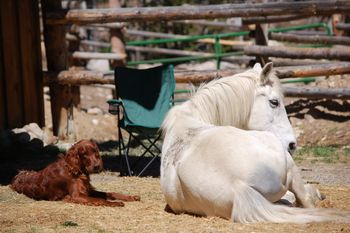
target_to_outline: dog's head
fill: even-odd
[[[97,173],[102,171],[103,169],[103,164],[97,145],[93,141],[87,140],[81,140],[72,146],[68,151],[66,157],[66,159],[69,164],[69,165],[82,171],[82,172],[90,174],[91,173]]]

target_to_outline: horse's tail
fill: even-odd
[[[242,182],[237,182],[237,186],[235,186],[235,191],[232,215],[231,217],[233,221],[245,223],[250,222],[262,222],[266,221],[271,222],[276,222],[283,223],[281,222],[298,223],[316,222],[325,221],[335,221],[350,222],[350,214],[349,212],[333,209],[311,208],[299,208],[273,204],[263,197],[259,192]]]

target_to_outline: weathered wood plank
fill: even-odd
[[[255,39],[255,44],[261,46],[267,46],[268,44],[267,32],[268,30],[267,25],[256,24],[255,27],[254,33]],[[266,64],[268,60],[268,56],[262,55],[257,55],[256,58],[256,62],[260,63],[260,64],[264,65]]]
[[[322,98],[331,99],[350,99],[350,88],[319,88],[311,87],[313,88],[307,87],[283,87],[283,91],[285,96],[292,97],[304,98],[313,99],[318,99]]]
[[[295,77],[299,77],[320,76],[338,75],[343,74],[350,74],[350,63],[344,63],[333,63],[317,65],[294,66],[287,67],[280,67],[275,69],[276,71],[276,75],[281,79]]]
[[[24,125],[23,102],[21,77],[22,73],[21,67],[20,54],[19,37],[18,30],[15,30],[19,24],[17,15],[18,1],[1,1],[1,9],[0,7],[1,15],[0,13],[2,28],[2,41],[3,39],[2,49],[4,56],[3,60],[4,64],[5,90],[6,101],[7,111],[6,110],[7,116],[8,127],[11,128],[20,127]]]
[[[74,53],[73,51],[72,57],[76,59],[100,59],[117,60],[122,60],[126,58],[126,54],[111,53],[107,53],[89,52],[75,51]]]
[[[287,33],[270,33],[269,35],[269,39],[285,42],[306,43],[318,44],[333,45],[350,45],[350,37],[336,36],[314,35],[313,36],[299,35],[298,35]]]
[[[113,73],[104,75],[102,72],[89,71],[85,70],[74,69],[66,71],[62,71],[58,73],[52,72],[45,72],[45,82],[47,85],[51,82],[55,82],[64,85],[77,85],[100,84],[114,84],[114,77]],[[290,67],[278,67],[274,68],[277,76],[281,79],[298,77],[319,76],[324,76],[344,74],[350,74],[350,63],[333,63],[317,65],[292,66]],[[207,82],[215,78],[230,76],[240,72],[245,71],[240,69],[227,69],[223,70],[214,70],[192,71],[179,71],[175,70],[175,78],[177,83],[191,83],[198,84],[203,82]]]
[[[73,84],[79,85],[94,84],[114,84],[114,74],[104,75],[100,72],[84,71],[70,70],[72,71],[62,71],[57,77],[56,81],[62,84],[72,85]],[[350,88],[305,88],[283,87],[284,92],[285,96],[292,97],[312,98],[345,99],[350,99]],[[190,72],[176,72],[175,76],[177,83],[190,83],[198,84],[203,82],[207,82],[213,79],[232,75],[236,73],[242,72],[242,70],[234,70],[229,70],[214,71]],[[296,72],[294,73],[287,70],[285,71],[281,70],[276,74],[291,77],[301,72]],[[304,71],[303,75],[306,75],[307,66],[302,69],[298,69]],[[55,75],[47,73],[46,76]],[[53,81],[53,78],[47,79]],[[347,71],[350,73],[350,70]]]
[[[253,24],[261,24],[270,23],[287,22],[291,21],[296,20],[307,18],[313,16],[311,15],[304,15],[300,14],[302,15],[289,15],[271,16],[258,17],[244,18],[242,20],[242,24],[246,25]]]
[[[24,113],[25,123],[37,122],[39,126],[44,126],[44,105],[42,96],[43,96],[42,74],[41,55],[40,40],[39,9],[37,0],[21,0],[18,8],[20,41],[21,55],[21,62],[23,70],[22,75],[22,81],[24,101],[23,109]]]
[[[246,55],[259,56],[279,57],[283,58],[306,59],[308,58],[313,59],[326,59],[335,60],[350,61],[350,48],[299,48],[279,46],[248,46],[244,48],[244,52]]]
[[[3,129],[7,128],[7,115],[6,98],[5,77],[3,63],[3,44],[2,37],[0,37],[0,130]],[[0,18],[0,31],[3,32],[2,27],[2,18]],[[0,1],[0,8],[2,8],[2,1]],[[1,11],[0,13],[1,15]]]
[[[350,2],[346,0],[332,0],[330,1],[317,1],[295,2],[275,2],[255,4],[226,4],[216,5],[196,6],[192,5],[165,7],[142,7],[87,10],[70,10],[65,15],[60,12],[53,12],[49,16],[50,20],[47,22],[52,24],[63,23],[90,24],[95,23],[145,21],[166,21],[173,20],[196,19],[210,19],[219,18],[242,17],[253,17],[272,16],[285,15],[287,11],[291,15],[330,15],[334,13],[345,13],[350,11]]]
[[[350,31],[350,23],[339,23],[337,24],[336,25],[336,29],[340,30],[349,31]]]

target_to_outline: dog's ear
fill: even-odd
[[[81,160],[77,150],[73,149],[72,149],[68,151],[65,157],[65,161],[68,163],[69,167],[71,173],[75,174],[75,175],[79,173],[81,168]]]

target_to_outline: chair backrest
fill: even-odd
[[[172,65],[167,65],[146,69],[136,69],[121,67],[117,67],[115,70],[115,79],[117,95],[118,98],[122,99],[125,110],[124,119],[124,127],[131,126],[139,126],[149,128],[159,128],[164,120],[166,114],[171,106],[171,100],[175,88],[174,69]]]

